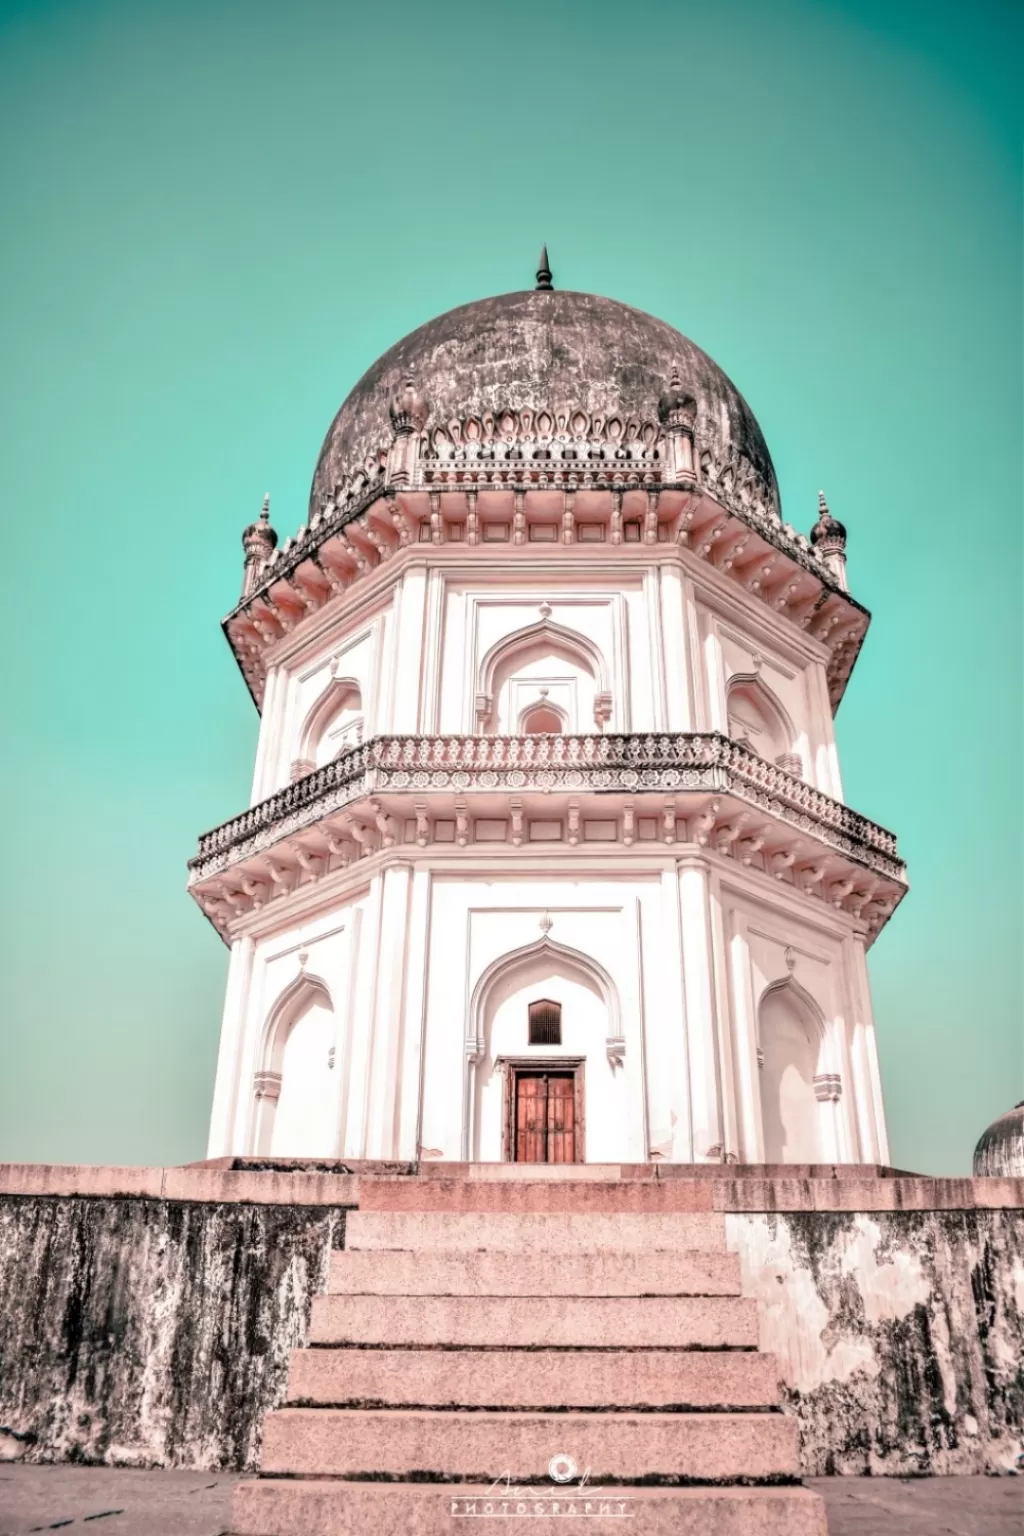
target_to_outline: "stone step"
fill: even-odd
[[[620,1295],[740,1295],[739,1257],[735,1254],[711,1252],[584,1253],[561,1256],[556,1266],[545,1254],[521,1254],[510,1264],[507,1254],[345,1250],[333,1254],[328,1289],[335,1294],[428,1295]]]
[[[516,1482],[546,1482],[552,1457],[569,1455],[594,1483],[678,1480],[704,1482],[757,1481],[800,1476],[796,1420],[779,1413],[511,1413],[283,1408],[270,1413],[265,1423],[261,1469],[267,1475],[397,1478],[412,1481],[443,1479],[484,1483],[507,1477]]]
[[[441,1488],[435,1485],[270,1479],[241,1482],[235,1489],[231,1530],[234,1536],[406,1536],[451,1536],[456,1530],[504,1530],[503,1500],[514,1518],[524,1503],[533,1513],[522,1529],[540,1536],[568,1528],[560,1512],[574,1502],[582,1515],[595,1517],[584,1529],[604,1531],[621,1528],[632,1536],[827,1536],[825,1509],[820,1496],[800,1487],[658,1489],[622,1487],[596,1493],[548,1486],[530,1491],[528,1500],[486,1487]],[[462,1526],[463,1518],[483,1517],[483,1525]],[[554,1504],[560,1506],[558,1515],[549,1514]]]
[[[533,1350],[343,1349],[315,1348],[292,1352],[286,1400],[294,1405],[492,1409],[698,1408],[702,1409],[772,1407],[778,1403],[778,1372],[774,1356],[751,1351],[593,1350]]]
[[[655,1249],[676,1252],[725,1251],[725,1215],[711,1212],[686,1212],[606,1214],[548,1213],[498,1213],[375,1211],[361,1209],[350,1212],[346,1221],[346,1248],[362,1250],[398,1249],[443,1252],[497,1251],[558,1256],[603,1250],[648,1253]]]
[[[714,1191],[710,1183],[697,1180],[607,1180],[582,1179],[491,1181],[434,1178],[426,1180],[384,1177],[361,1182],[359,1201],[361,1211],[442,1211],[519,1213],[570,1212],[581,1214],[651,1213],[712,1211]]]
[[[475,1347],[583,1347],[756,1349],[758,1341],[757,1302],[749,1297],[541,1297],[328,1295],[313,1299],[309,1342],[315,1345],[405,1345]]]

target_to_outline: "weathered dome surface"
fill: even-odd
[[[972,1167],[976,1177],[1024,1177],[1024,1100],[993,1122],[983,1134],[975,1149]]]
[[[489,412],[574,406],[588,412],[658,421],[659,403],[675,371],[681,387],[697,401],[697,444],[721,460],[747,459],[768,500],[777,504],[777,487],[768,448],[749,406],[722,370],[695,344],[660,319],[597,295],[557,290],[515,292],[468,304],[445,313],[406,336],[378,359],[349,394],[330,427],[318,460],[311,493],[311,512],[320,508],[347,476],[364,468],[367,457],[376,457],[392,439],[389,404],[409,379],[426,402],[428,428]]]

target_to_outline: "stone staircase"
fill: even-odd
[[[724,1217],[707,1209],[709,1185],[697,1179],[600,1180],[565,1169],[562,1178],[386,1178],[361,1180],[360,1208],[348,1217],[345,1251],[334,1254],[328,1294],[315,1299],[308,1347],[293,1354],[285,1405],[266,1418],[261,1474],[236,1490],[232,1530],[238,1536],[439,1536],[515,1519],[531,1532],[562,1528],[566,1519],[589,1518],[587,1529],[617,1528],[623,1519],[640,1536],[827,1536],[823,1503],[800,1485],[796,1422],[780,1413],[774,1359],[758,1352],[757,1304],[741,1295],[738,1258],[726,1252]]]

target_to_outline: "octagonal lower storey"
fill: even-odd
[[[596,1162],[886,1162],[888,1153],[865,958],[866,925],[837,903],[822,901],[706,843],[637,841],[631,845],[389,846],[240,914],[230,924],[231,959],[209,1145],[209,1155],[329,1156],[448,1161],[565,1160]],[[529,1093],[557,1094],[562,1102],[540,1107],[542,1124],[531,1142],[524,1129]],[[533,1004],[543,1004],[549,1043],[530,1043]]]

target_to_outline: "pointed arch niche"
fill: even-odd
[[[464,1160],[497,1161],[502,1158],[502,1120],[505,1090],[504,1063],[513,1058],[519,1066],[542,1067],[545,1060],[578,1062],[584,1069],[587,1160],[612,1162],[627,1160],[629,1117],[637,1108],[630,1101],[631,1088],[623,1067],[625,1052],[618,990],[608,972],[593,958],[547,938],[498,958],[484,972],[473,991],[467,1022],[462,1156]],[[551,1045],[530,1045],[530,1007],[540,1002],[559,1009],[560,1041]]]
[[[586,637],[546,618],[502,639],[488,652],[480,666],[476,696],[476,730],[488,734],[585,733],[603,729],[613,713],[607,664],[599,648]],[[547,723],[529,725],[536,717]]]
[[[824,1019],[815,1001],[791,978],[773,983],[763,993],[758,1010],[758,1053],[764,1160],[769,1163],[815,1163],[829,1160],[836,1154],[832,1109],[839,1096],[839,1076],[821,1071],[826,1035]]]
[[[759,756],[798,775],[804,773],[802,760],[796,749],[796,734],[789,716],[774,693],[764,684],[759,675],[740,673],[730,678],[726,692],[728,731],[731,738],[747,746]]]
[[[300,734],[298,756],[292,767],[292,781],[326,764],[348,749],[361,743],[363,735],[363,701],[359,682],[351,677],[334,677],[307,715]]]
[[[336,1019],[329,989],[322,979],[304,971],[283,991],[271,1010],[264,1031],[260,1062],[254,1085],[255,1110],[252,1141],[254,1154],[275,1157],[336,1157],[340,1108],[336,1056]]]

